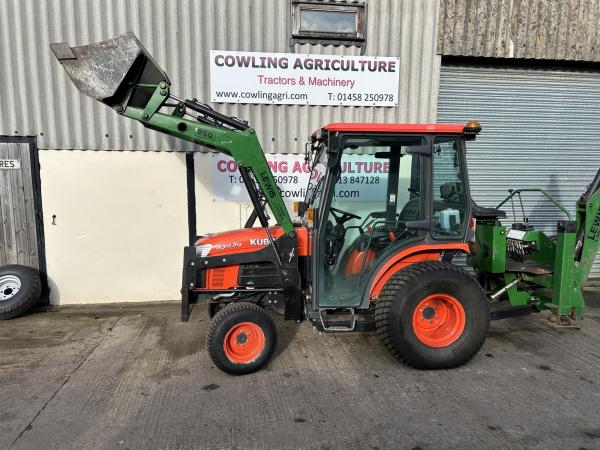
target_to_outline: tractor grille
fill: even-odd
[[[223,287],[224,283],[225,273],[226,268],[215,268],[211,270],[211,283],[214,288],[216,288]]]
[[[276,288],[281,287],[281,277],[274,263],[270,262],[259,262],[261,263],[241,264],[238,276],[238,284],[242,286],[258,288],[267,288],[271,287]]]

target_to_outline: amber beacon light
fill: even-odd
[[[477,121],[471,120],[466,123],[464,130],[465,133],[471,133],[476,134],[480,132],[481,130],[481,126]]]

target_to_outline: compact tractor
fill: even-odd
[[[453,368],[470,360],[481,348],[492,320],[549,309],[556,325],[573,326],[585,311],[581,288],[588,277],[600,240],[600,171],[576,204],[575,218],[546,192],[539,190],[567,216],[558,221],[554,237],[533,229],[523,211],[523,219],[506,227],[501,222],[507,215],[500,209],[479,207],[471,198],[467,174],[466,145],[482,129],[476,121],[460,124],[431,124],[330,123],[312,133],[306,147],[306,161],[312,171],[305,200],[297,203],[297,217],[288,211],[253,128],[245,121],[222,114],[194,99],[181,99],[172,94],[169,78],[130,31],[111,40],[74,48],[65,43],[52,44],[52,50],[79,91],[152,129],[234,158],[254,209],[243,229],[199,236],[194,244],[184,248],[182,294],[182,321],[188,321],[191,304],[205,302],[212,320],[207,336],[208,353],[217,367],[231,374],[247,374],[267,364],[276,346],[277,332],[268,308],[292,321],[309,321],[321,332],[346,332],[374,330],[390,353],[410,366],[423,369]],[[351,187],[357,183],[368,184],[369,197],[361,199]],[[502,204],[520,202],[524,189],[512,191]],[[458,255],[466,255],[471,273],[455,262]],[[361,175],[350,174],[347,167],[361,167]]]

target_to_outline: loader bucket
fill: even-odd
[[[66,42],[50,44],[52,51],[65,70],[72,81],[80,92],[121,111],[128,105],[144,108],[153,93],[153,89],[146,87],[135,87],[136,84],[156,85],[163,81],[170,84],[167,76],[133,33],[129,31],[114,38],[93,44],[76,47],[70,47]]]

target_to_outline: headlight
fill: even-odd
[[[212,244],[204,244],[200,245],[196,245],[196,255],[199,257],[203,258],[208,256],[212,248]]]

